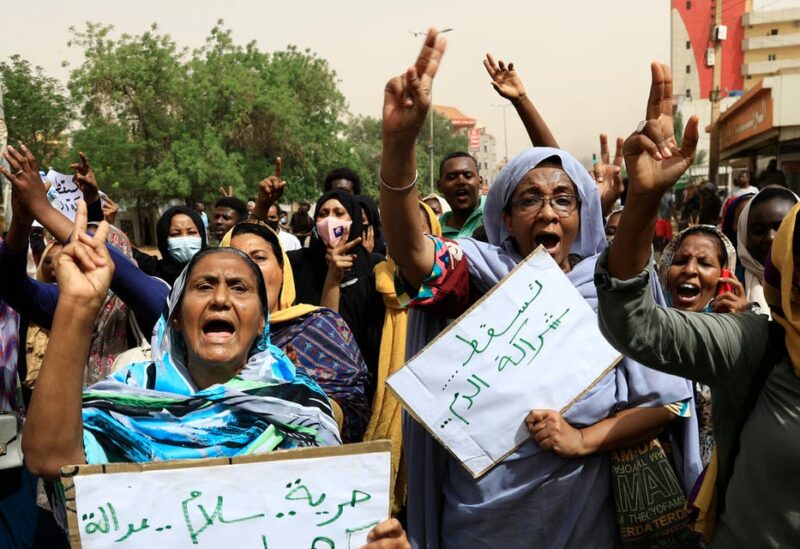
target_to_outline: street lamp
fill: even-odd
[[[432,88],[430,91],[430,102],[431,109],[429,114],[430,118],[429,139],[428,147],[430,162],[430,192],[434,193],[434,121],[433,98]],[[415,37],[427,35],[427,31],[415,31],[411,30],[410,33]],[[449,27],[439,31],[440,34],[450,32],[454,30],[453,28]]]
[[[508,159],[507,132],[506,108],[512,105],[506,103],[504,104],[493,104],[492,107],[498,107],[503,109],[503,115],[504,137],[504,160],[507,165]]]

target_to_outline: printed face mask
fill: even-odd
[[[335,246],[345,233],[345,230],[350,228],[352,221],[346,221],[330,216],[317,222],[316,225],[317,232],[322,241],[327,245]]]
[[[202,243],[201,237],[197,236],[182,236],[180,237],[169,237],[167,241],[167,248],[170,255],[177,261],[181,263],[188,263],[195,254],[201,249]]]

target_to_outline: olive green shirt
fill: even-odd
[[[649,367],[705,383],[712,390],[712,418],[719,459],[718,502],[721,511],[712,543],[713,547],[800,547],[800,378],[795,374],[782,338],[773,337],[770,345],[770,325],[768,317],[751,312],[735,314],[689,313],[658,306],[653,299],[648,270],[625,282],[614,278],[607,273],[607,254],[606,250],[598,260],[595,279],[598,292],[600,329],[610,343],[623,354]],[[750,387],[756,387],[750,400]]]

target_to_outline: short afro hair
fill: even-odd
[[[356,172],[349,168],[345,167],[340,167],[329,172],[324,181],[323,193],[331,190],[331,184],[338,179],[344,179],[352,182],[353,186],[353,195],[361,195],[361,183],[360,178]]]

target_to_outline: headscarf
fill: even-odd
[[[720,229],[715,226],[709,225],[695,225],[687,228],[676,235],[664,248],[659,265],[658,271],[658,275],[661,286],[664,291],[667,305],[671,307],[672,305],[668,282],[668,273],[673,261],[674,255],[679,248],[684,238],[692,234],[698,233],[713,236],[719,239],[722,243],[727,255],[727,262],[722,267],[734,272],[736,268],[736,251],[732,243],[723,233]]]
[[[156,233],[157,243],[161,258],[158,262],[156,276],[157,276],[171,285],[187,264],[180,262],[171,255],[168,248],[169,230],[172,219],[176,214],[184,214],[191,218],[198,232],[198,235],[201,239],[201,249],[205,249],[207,245],[205,225],[202,218],[198,212],[192,208],[185,206],[174,206],[167,209],[161,216],[157,222],[156,227]]]
[[[340,438],[327,397],[313,380],[297,372],[285,353],[270,343],[268,303],[261,273],[245,254],[230,247],[210,252],[236,254],[248,262],[256,275],[265,317],[264,330],[253,342],[245,366],[227,382],[198,390],[189,373],[186,361],[186,344],[181,333],[175,330],[171,321],[182,299],[188,275],[200,255],[194,257],[175,281],[166,306],[152,337],[153,361],[131,364],[84,392],[83,407],[84,430],[90,434],[105,454],[126,461],[140,462],[213,457],[229,457],[296,447],[340,444]]]
[[[765,267],[764,292],[766,300],[771,309],[773,319],[783,327],[785,334],[785,343],[796,375],[800,377],[800,291],[793,286],[794,270],[794,257],[798,252],[793,242],[798,238],[795,234],[800,227],[797,222],[800,211],[800,204],[796,204],[783,220],[774,240]]]
[[[745,281],[746,297],[748,301],[758,303],[764,314],[770,314],[769,306],[764,295],[762,281],[764,274],[764,266],[750,254],[747,248],[748,220],[752,205],[759,200],[758,196],[768,190],[784,193],[787,198],[799,203],[800,198],[787,188],[774,185],[770,185],[762,189],[745,205],[739,218],[737,236],[737,246],[738,256],[745,270]]]
[[[737,242],[738,225],[734,225],[735,217],[735,212],[739,205],[753,198],[754,193],[746,193],[744,194],[732,197],[724,211],[722,223],[722,231],[727,238],[732,242]]]
[[[272,228],[262,221],[251,219],[239,223],[228,231],[220,242],[220,247],[229,247],[236,227],[249,224],[261,227],[267,233],[258,235],[263,237],[272,235],[269,239],[276,244],[282,255],[282,283],[277,310],[271,316],[270,320],[273,326],[285,322],[293,320],[319,309],[320,307],[307,304],[294,304],[296,297],[293,272],[291,264],[278,236]]]
[[[392,474],[394,490],[393,497],[393,513],[397,513],[405,502],[407,489],[404,471],[400,469],[402,450],[402,407],[395,397],[386,390],[385,380],[405,365],[405,358],[408,312],[397,298],[394,279],[396,265],[389,255],[386,260],[375,267],[376,286],[383,298],[386,310],[381,339],[376,388],[373,400],[371,417],[364,437],[364,441],[387,439],[392,441]],[[420,200],[419,204],[424,210],[432,229],[431,235],[441,236],[441,227],[438,218],[428,205]]]
[[[435,193],[432,193],[422,198],[423,203],[424,202],[431,199],[437,200],[439,202],[442,214],[451,211],[451,207],[444,198],[440,196]]]
[[[577,238],[573,243],[570,252],[582,258],[594,258],[589,262],[581,261],[567,275],[591,306],[596,309],[596,291],[594,285],[594,268],[596,257],[606,246],[602,212],[597,185],[582,165],[571,155],[563,150],[546,147],[528,148],[512,159],[500,173],[488,194],[483,215],[483,222],[489,242],[492,246],[481,245],[473,239],[460,239],[459,242],[469,259],[470,275],[478,281],[485,291],[494,286],[523,259],[508,232],[503,219],[503,211],[523,177],[530,171],[543,162],[554,157],[559,159],[562,167],[577,188],[579,199],[580,226]]]
[[[19,332],[19,315],[0,298],[0,412],[7,412],[14,411],[22,407],[22,403],[17,401],[17,375]]]
[[[366,216],[373,230],[374,236],[374,246],[373,253],[382,255],[386,255],[386,245],[383,233],[379,209],[377,203],[370,197],[366,195],[356,195],[355,199]]]

